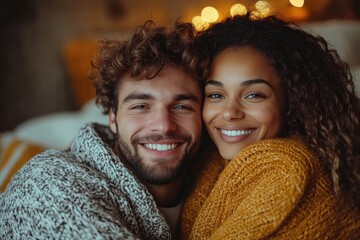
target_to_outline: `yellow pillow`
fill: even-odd
[[[12,139],[5,147],[1,152],[0,161],[0,192],[3,192],[6,188],[7,184],[9,183],[11,179],[22,166],[29,160],[37,154],[44,151],[45,149],[44,147],[17,139]]]

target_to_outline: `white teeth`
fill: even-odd
[[[253,129],[250,129],[246,130],[221,130],[221,131],[224,135],[231,136],[238,136],[245,135],[249,134],[255,130]]]
[[[145,147],[151,149],[159,151],[166,151],[175,149],[177,146],[177,144],[145,144]]]

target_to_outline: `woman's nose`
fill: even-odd
[[[233,101],[228,103],[227,103],[223,110],[222,114],[223,118],[224,119],[228,121],[236,119],[241,119],[245,117],[245,114],[243,110],[242,109],[241,104],[235,101]]]

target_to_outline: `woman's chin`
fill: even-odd
[[[226,147],[228,148],[219,148],[219,152],[223,159],[227,160],[231,160],[236,157],[243,148],[232,148]]]

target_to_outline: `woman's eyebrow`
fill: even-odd
[[[219,81],[213,80],[209,79],[211,80],[207,80],[205,84],[205,87],[207,85],[222,86],[223,86],[223,83]]]
[[[263,79],[249,79],[251,80],[247,80],[240,83],[241,86],[247,86],[255,84],[265,84],[272,88],[271,84]],[[207,80],[205,86],[207,85],[220,86],[224,86],[222,82],[215,80],[209,79],[211,80]]]
[[[239,85],[243,86],[247,86],[257,84],[265,84],[267,85],[271,88],[273,88],[271,84],[263,79],[249,79],[251,80],[247,80],[240,83],[242,84]]]

